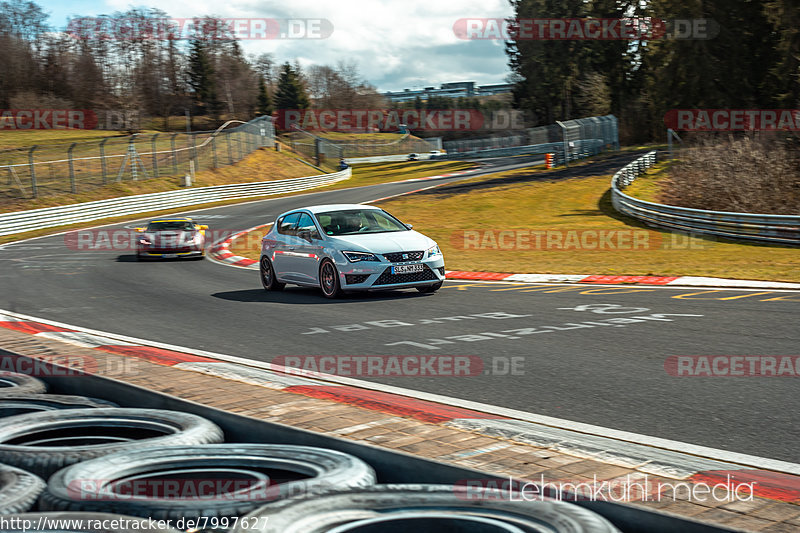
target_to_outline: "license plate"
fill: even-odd
[[[409,265],[400,265],[392,267],[392,274],[401,274],[421,272],[424,270],[424,266],[421,264],[411,264]]]
[[[177,258],[177,254],[163,254],[162,257],[166,259],[175,258]]]

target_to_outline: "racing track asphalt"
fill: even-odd
[[[607,427],[798,463],[798,381],[793,378],[693,378],[668,376],[664,360],[674,355],[800,355],[799,292],[685,289],[668,287],[546,286],[448,282],[437,294],[425,296],[412,291],[352,295],[337,301],[326,300],[315,290],[288,287],[284,292],[268,294],[261,289],[257,272],[203,261],[136,262],[131,252],[73,250],[65,246],[63,234],[0,247],[0,308],[103,331],[265,361],[280,355],[479,355],[487,369],[502,374],[467,377],[388,377],[375,379],[383,383]],[[322,203],[362,202],[427,186],[429,182],[410,182],[314,193],[210,209],[182,211],[215,229],[240,230],[271,221],[280,212],[299,206]],[[521,375],[502,375],[512,357],[522,361]],[[609,318],[651,317],[610,326]],[[133,222],[103,229],[136,226]],[[437,180],[441,184],[465,177]]]

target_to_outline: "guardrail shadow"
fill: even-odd
[[[535,181],[558,181],[573,178],[587,178],[614,174],[620,167],[638,158],[649,150],[642,150],[634,153],[614,154],[608,154],[607,158],[596,161],[573,161],[571,167],[543,171],[541,170],[526,172],[522,168],[518,174],[470,183],[458,183],[435,188],[415,193],[421,195],[450,196],[467,192]],[[599,157],[604,157],[601,153]]]

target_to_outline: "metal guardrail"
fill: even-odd
[[[666,205],[640,200],[625,194],[622,190],[633,182],[639,174],[654,164],[656,159],[656,151],[651,151],[620,169],[613,177],[611,183],[612,205],[618,212],[641,220],[651,226],[691,233],[713,235],[734,239],[740,239],[794,245],[800,245],[800,215],[776,215],[713,211]]]
[[[9,235],[34,230],[92,221],[100,219],[201,204],[224,200],[281,194],[305,190],[320,186],[327,185],[350,178],[352,172],[350,168],[335,173],[271,181],[214,186],[146,194],[54,207],[0,214],[0,236]]]
[[[477,158],[500,157],[551,153],[555,154],[555,164],[563,164],[565,159],[565,150],[563,142],[553,142],[540,144],[479,150],[441,155],[430,158],[437,160],[459,160],[467,158]],[[587,139],[574,141],[569,154],[569,161],[599,153],[606,144],[602,139]]]

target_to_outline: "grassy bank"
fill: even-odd
[[[718,241],[653,230],[616,212],[610,202],[609,182],[614,171],[624,165],[623,155],[609,155],[599,162],[546,172],[539,169],[522,169],[496,174],[385,201],[379,205],[437,241],[445,254],[448,269],[507,272],[632,275],[689,275],[800,282],[800,249]],[[660,166],[636,181],[628,192],[644,199],[655,200],[658,194],[657,183],[665,168]],[[258,236],[235,243],[236,253],[258,259]]]

